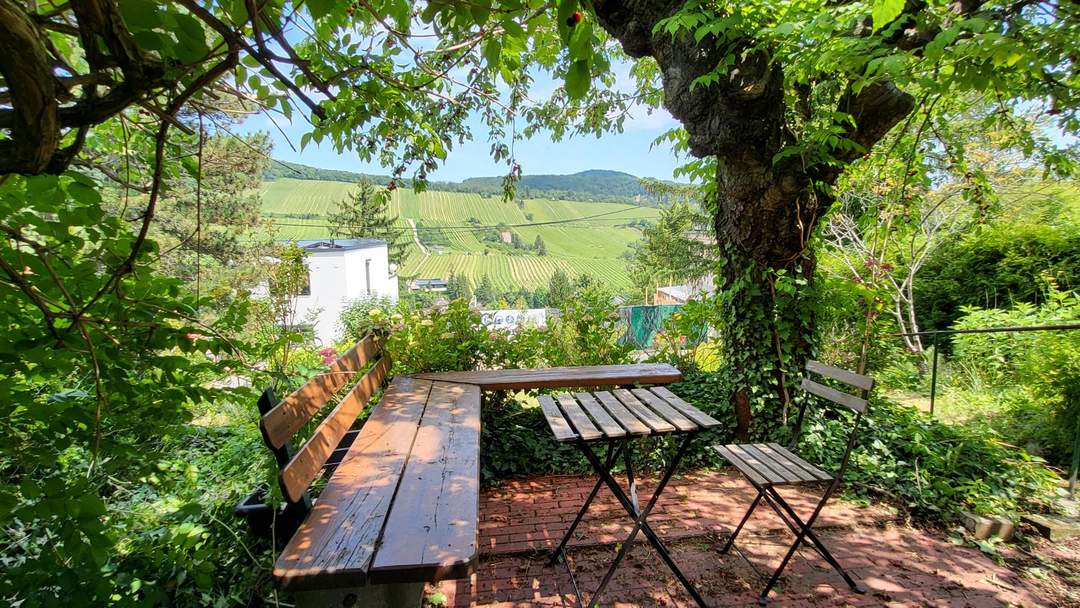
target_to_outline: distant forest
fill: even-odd
[[[518,197],[524,199],[538,198],[590,202],[617,202],[651,207],[659,205],[659,200],[644,190],[639,178],[626,173],[608,170],[587,170],[569,175],[524,175],[518,185]],[[269,180],[281,178],[347,182],[351,183],[365,177],[377,184],[386,185],[392,180],[388,175],[374,175],[340,170],[319,168],[301,164],[275,160],[268,165],[264,175]],[[430,190],[455,192],[476,193],[484,196],[499,197],[503,194],[502,177],[472,177],[460,182],[446,182],[432,181],[427,185]],[[409,180],[399,180],[397,186],[410,187]]]

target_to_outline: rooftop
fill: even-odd
[[[378,239],[367,238],[347,239],[329,239],[297,240],[296,244],[300,247],[310,251],[343,251],[359,249],[378,248],[386,247],[386,242]]]

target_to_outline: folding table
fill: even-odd
[[[620,547],[615,558],[589,602],[589,607],[595,605],[639,533],[643,534],[700,607],[706,605],[699,593],[681,571],[660,539],[648,524],[648,517],[686,452],[699,433],[719,426],[720,422],[681,399],[664,387],[654,387],[566,394],[539,397],[540,406],[557,441],[575,444],[580,449],[599,477],[594,487],[550,559],[552,566],[563,556],[568,542],[602,486],[607,485],[634,523],[632,530]],[[665,434],[679,435],[677,451],[664,472],[652,496],[643,509],[639,505],[631,455],[634,440]],[[610,473],[621,456],[624,463],[628,485],[626,492]],[[592,446],[605,443],[607,449],[603,461]],[[568,570],[576,592],[577,584],[567,563]],[[577,593],[579,605],[581,595]]]

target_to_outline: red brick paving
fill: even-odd
[[[826,509],[815,528],[840,562],[869,592],[861,596],[850,591],[839,576],[811,549],[804,549],[793,559],[769,604],[773,606],[1047,606],[1016,574],[976,550],[952,544],[943,535],[895,523],[896,517],[884,507],[861,507],[835,500]],[[481,559],[472,579],[443,582],[436,587],[447,597],[449,607],[574,606],[576,596],[564,566],[547,567],[544,553],[556,545],[593,486],[593,477],[551,476],[511,481],[481,494]],[[752,487],[727,473],[696,473],[672,480],[649,520],[687,576],[695,583],[710,606],[755,606],[762,583],[746,561],[734,553],[722,557],[716,550],[753,498]],[[648,544],[640,537],[601,598],[602,607],[693,606],[689,596]],[[586,600],[598,584],[630,527],[624,511],[606,488],[601,491],[571,543],[570,562]],[[737,542],[745,556],[762,572],[770,574],[793,539],[773,512],[762,504]],[[809,492],[783,491],[797,512],[808,513],[817,502]],[[652,480],[639,481],[639,494],[643,503],[651,496]]]

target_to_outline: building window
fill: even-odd
[[[370,296],[372,292],[371,287],[371,274],[370,270],[371,260],[368,258],[365,262],[365,275],[366,293]]]

